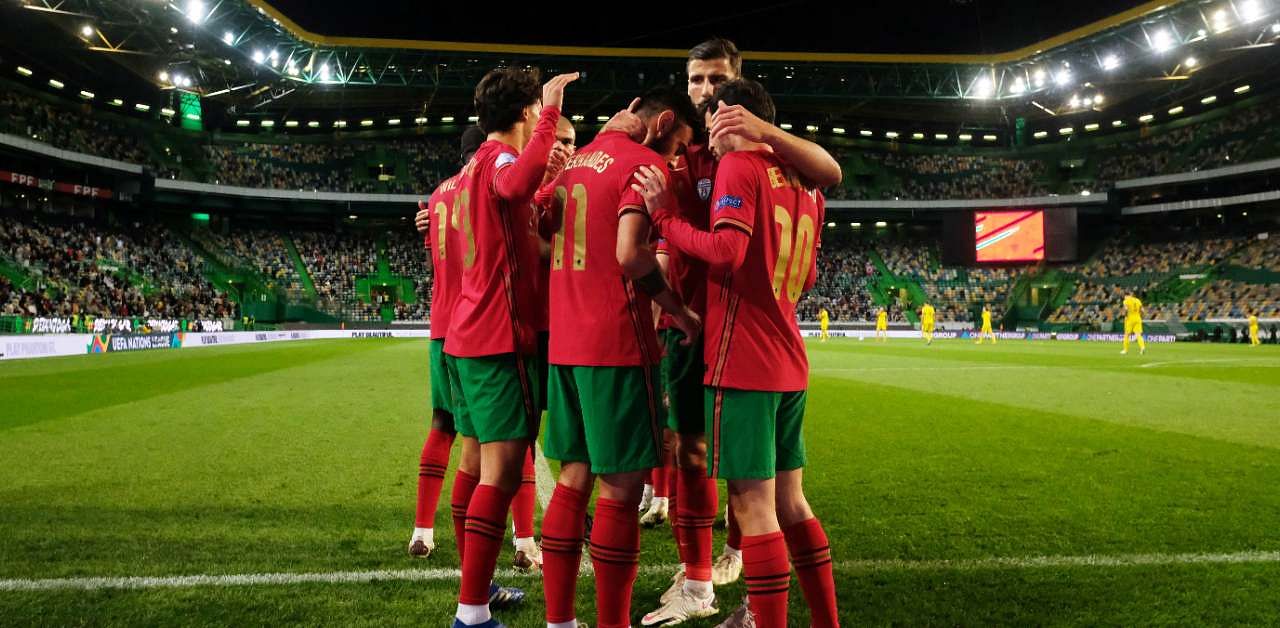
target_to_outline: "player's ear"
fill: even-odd
[[[673,111],[669,110],[665,110],[657,116],[656,133],[657,137],[664,137],[673,131],[675,124],[675,115]]]

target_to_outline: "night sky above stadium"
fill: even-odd
[[[733,38],[744,50],[782,50],[839,52],[928,53],[986,53],[1013,50],[1137,6],[1138,0],[1076,0],[1072,2],[965,0],[846,2],[819,1],[662,3],[653,6],[682,6],[684,14],[663,13],[634,2],[588,2],[526,3],[527,11],[502,21],[500,12],[509,6],[501,3],[382,1],[357,4],[335,0],[269,0],[307,30],[328,35],[533,44],[684,48],[715,34]],[[633,7],[637,9],[634,21],[607,16]],[[555,13],[530,17],[541,6]]]

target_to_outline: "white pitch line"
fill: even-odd
[[[543,511],[546,512],[551,498],[555,483],[554,477],[552,475],[547,460],[539,443],[535,443],[535,468],[537,497]]]
[[[1055,366],[1041,365],[976,365],[971,366],[937,367],[927,366],[877,367],[845,367],[811,368],[810,372],[863,372],[886,371],[936,371],[959,370],[967,371],[974,370],[1014,370],[1060,368]]]
[[[1269,358],[1223,358],[1219,359],[1176,360],[1146,363],[1141,365],[1141,368],[1153,368],[1163,366],[1185,364],[1224,363],[1259,362],[1270,362]],[[1258,365],[1264,367],[1277,366],[1272,364]]]
[[[155,577],[100,577],[0,580],[0,592],[18,592],[72,590],[141,589],[306,584],[312,583],[329,584],[364,583],[382,581],[451,581],[460,578],[460,570],[451,568],[301,573],[273,573]],[[844,573],[860,572],[865,573],[904,571],[959,571],[998,570],[1011,571],[1050,568],[1108,568],[1221,564],[1280,563],[1280,551],[1247,551],[1231,553],[1207,553],[1000,557],[952,560],[856,560],[836,561],[835,570]],[[644,565],[639,571],[645,575],[671,575],[678,565]],[[508,570],[499,570],[496,576],[500,581],[531,577]]]

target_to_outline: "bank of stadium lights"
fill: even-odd
[[[441,118],[441,123],[447,124],[451,124],[454,123],[455,119],[453,116],[445,116]]]
[[[275,125],[275,120],[265,119],[260,121],[260,126],[263,128],[273,128]]]
[[[137,103],[134,105],[134,109],[140,112],[149,112],[152,106],[142,103]]]
[[[997,141],[998,137],[993,134],[987,134],[983,136],[983,140],[989,142],[993,142]]]
[[[1217,100],[1217,95],[1212,95],[1201,99],[1200,103],[1203,105],[1209,105],[1214,104]]]
[[[287,128],[297,128],[299,125],[299,121],[295,120],[289,120],[284,123]]]
[[[396,126],[400,125],[401,121],[401,119],[397,118],[393,118],[388,120],[387,124],[390,126]]]
[[[1112,125],[1113,128],[1120,128],[1124,126],[1125,126],[1125,122],[1122,120],[1113,120]]]
[[[1036,139],[1045,139],[1048,135],[1048,131],[1036,131],[1033,136]]]
[[[1065,87],[1071,84],[1073,76],[1071,70],[1065,67],[1057,73],[1054,77],[1055,84],[1060,87]]]
[[[326,63],[321,65],[319,73],[320,80],[326,82],[330,80],[331,72],[329,65]]]
[[[1258,19],[1262,16],[1262,8],[1257,0],[1245,0],[1236,5],[1236,9],[1242,20],[1246,23],[1252,22]]]
[[[1151,45],[1152,49],[1158,53],[1162,53],[1171,49],[1174,45],[1174,38],[1171,32],[1166,29],[1162,29],[1155,32],[1150,38]]]
[[[1120,60],[1118,56],[1114,54],[1108,54],[1102,61],[1102,68],[1106,71],[1112,71],[1120,67]]]
[[[371,127],[374,125],[374,121],[370,119],[365,119],[360,121],[360,127]]]
[[[1139,122],[1144,123],[1144,124],[1149,123],[1154,120],[1154,114],[1144,114],[1138,118]]]
[[[121,98],[114,98],[109,101],[112,106],[119,107],[123,106],[124,102]]]
[[[1229,29],[1229,17],[1225,9],[1217,9],[1212,15],[1211,20],[1213,29],[1215,33],[1220,33]]]
[[[783,123],[780,125],[780,129],[789,131],[793,129],[793,125],[790,123]]]
[[[1015,95],[1020,95],[1026,91],[1026,83],[1022,77],[1016,77],[1010,89],[1010,94]]]
[[[832,131],[834,134],[843,135],[846,133],[846,129],[839,127],[834,127],[833,126]]]
[[[973,138],[972,134],[963,133],[958,136],[959,141],[966,142],[971,141]]]
[[[186,5],[185,14],[190,21],[195,24],[200,24],[207,18],[207,13],[205,3],[201,0],[189,0]]]
[[[816,133],[819,129],[818,125],[814,125],[810,124],[805,126],[805,130],[810,133]]]
[[[344,120],[336,120],[332,123],[334,128],[346,128],[348,123]]]
[[[478,116],[468,116],[467,121],[471,123],[478,123]],[[597,120],[601,122],[608,122],[608,116],[598,116]]]
[[[1090,123],[1086,124],[1084,128],[1086,132],[1090,132],[1097,131],[1100,127],[1100,123]]]
[[[895,131],[888,131],[884,134],[886,139],[894,140],[899,138],[900,134]]]
[[[307,124],[308,128],[312,128],[312,129],[321,127],[320,126],[320,122],[318,121],[309,121]]]
[[[261,50],[255,50],[252,55],[253,61],[258,64],[263,64],[266,59],[265,53]]]
[[[1038,68],[1033,74],[1033,82],[1036,89],[1043,88],[1047,79],[1047,72],[1042,68]]]
[[[234,34],[230,31],[224,32],[222,40],[227,45],[233,45],[235,39]]]
[[[873,132],[867,129],[863,129],[859,131],[860,136],[865,137],[869,137],[873,136]]]
[[[1063,136],[1074,134],[1075,130],[1074,127],[1063,127],[1058,130],[1059,134]]]
[[[415,117],[414,123],[418,125],[423,125],[427,124],[428,120],[426,117],[420,117]]]
[[[1271,26],[1271,32],[1274,34],[1280,34],[1280,22],[1277,22]]]
[[[585,118],[586,117],[580,114],[575,114],[571,116],[571,120],[574,122],[582,122]]]
[[[991,77],[984,73],[977,78],[974,83],[971,92],[971,97],[983,99],[992,97],[994,94],[994,89]]]

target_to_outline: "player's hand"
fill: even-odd
[[[625,133],[634,141],[638,143],[644,143],[648,139],[646,126],[636,113],[642,100],[636,97],[627,108],[616,113],[604,126],[601,132],[619,131]]]
[[[668,211],[673,207],[673,199],[669,190],[666,178],[660,170],[647,165],[641,165],[635,175],[636,182],[631,185],[632,189],[639,193],[644,198],[651,217],[656,222],[657,217],[660,213]]]
[[[700,333],[702,328],[702,322],[699,316],[691,309],[685,306],[683,310],[672,314],[672,321],[680,331],[684,334],[684,338],[679,342],[683,346],[690,346]]]
[[[553,78],[544,85],[543,90],[542,101],[543,107],[555,107],[562,110],[564,90],[566,86],[571,82],[579,79],[579,73],[572,73],[562,74]]]
[[[710,140],[714,142],[727,135],[735,135],[751,142],[766,143],[777,128],[761,119],[741,105],[726,105],[722,100],[713,116],[712,125],[710,131]]]
[[[544,185],[559,176],[563,171],[568,160],[573,154],[573,147],[556,142],[553,145],[549,155],[546,170],[543,181]]]
[[[427,232],[430,227],[430,210],[425,201],[418,201],[419,210],[415,215],[414,221],[417,232],[421,234]]]

